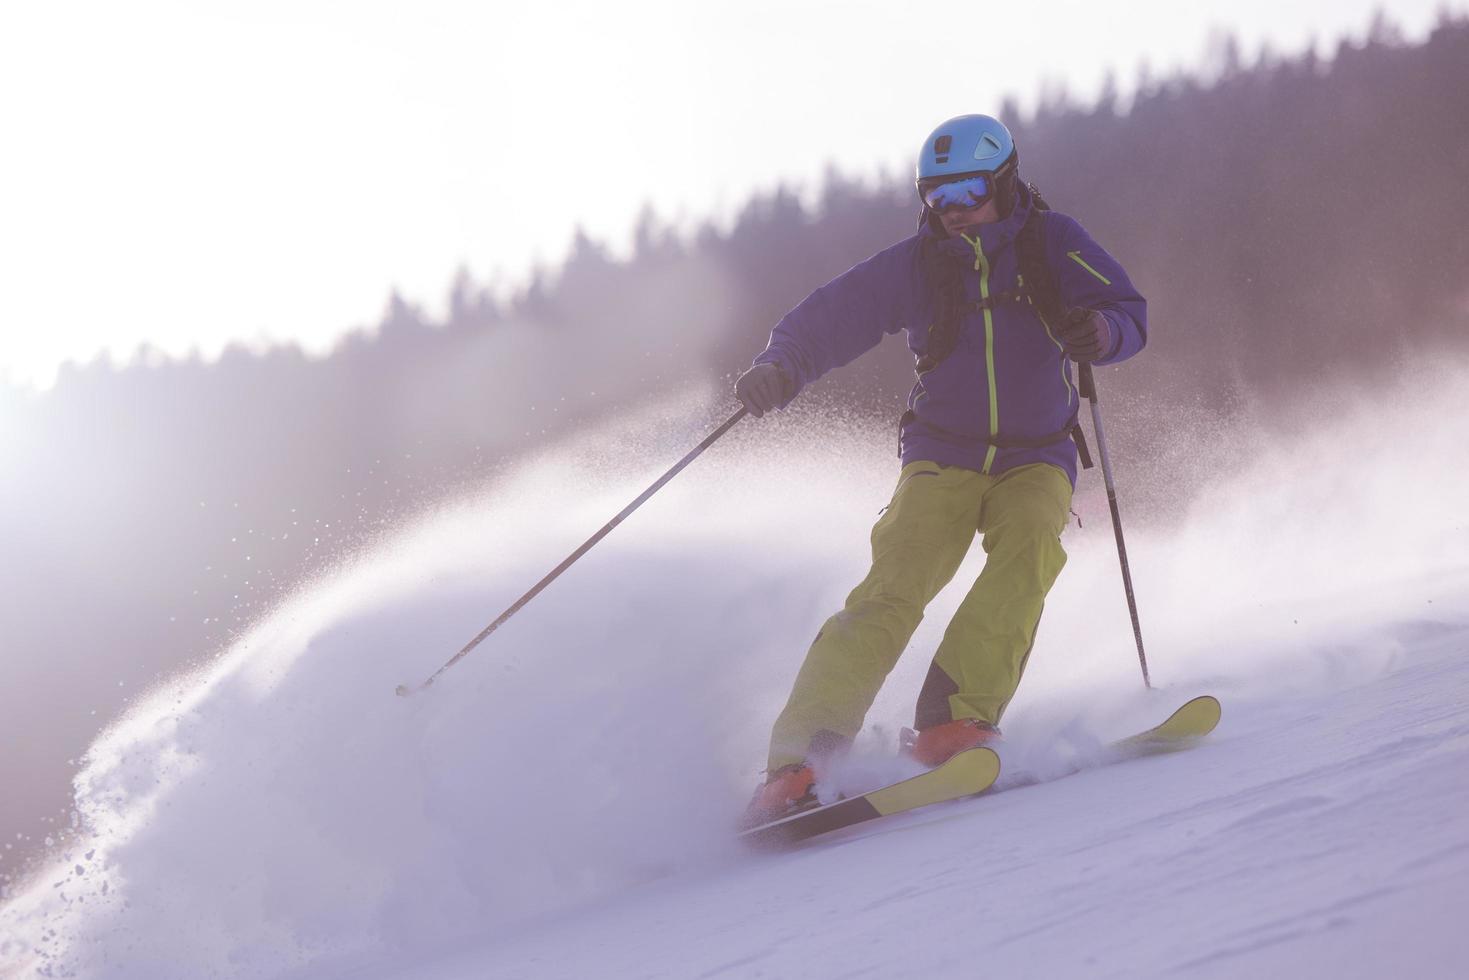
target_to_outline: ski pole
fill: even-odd
[[[396,689],[397,695],[405,697],[427,688],[441,675],[470,652],[587,552],[604,537],[745,416],[748,412],[748,408],[742,407],[723,423],[619,513],[479,633],[437,670],[417,686],[399,685]]]
[[[1125,545],[1120,513],[1092,368],[1090,362],[1081,362],[1079,366],[1079,388],[1081,396],[1089,399],[1094,431],[1096,436],[1118,551],[1123,581],[1145,687],[1151,689],[1149,670],[1145,655],[1136,600]]]

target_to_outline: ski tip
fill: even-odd
[[[997,779],[1001,764],[1001,757],[997,749],[991,745],[980,745],[961,751],[930,772],[941,772],[962,773],[981,777],[985,774],[993,774],[988,778]]]
[[[1212,695],[1202,695],[1187,702],[1174,714],[1188,713],[1202,723],[1206,723],[1209,731],[1216,727],[1222,716],[1222,706],[1218,698]]]
[[[1218,699],[1211,695],[1203,695],[1194,698],[1182,705],[1159,726],[1143,734],[1139,739],[1149,741],[1187,743],[1208,735],[1216,728],[1222,718],[1222,707]]]

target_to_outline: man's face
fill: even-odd
[[[979,226],[997,221],[999,217],[998,208],[995,201],[992,197],[979,206],[970,208],[952,207],[939,212],[939,218],[946,232],[951,236],[960,234],[972,237]]]

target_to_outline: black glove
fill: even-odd
[[[1062,345],[1066,354],[1079,363],[1095,361],[1110,352],[1112,345],[1111,329],[1107,318],[1098,311],[1081,307],[1073,307],[1064,314],[1058,329],[1058,340]]]
[[[735,395],[754,416],[761,417],[764,413],[780,407],[792,396],[792,386],[779,366],[773,363],[764,363],[755,365],[740,376],[735,385]]]

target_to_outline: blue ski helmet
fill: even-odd
[[[1011,206],[1018,158],[1013,138],[1007,128],[994,117],[970,113],[945,121],[928,136],[920,151],[916,168],[915,184],[921,200],[929,188],[967,176],[989,175],[995,184],[1002,214],[1007,214]]]

